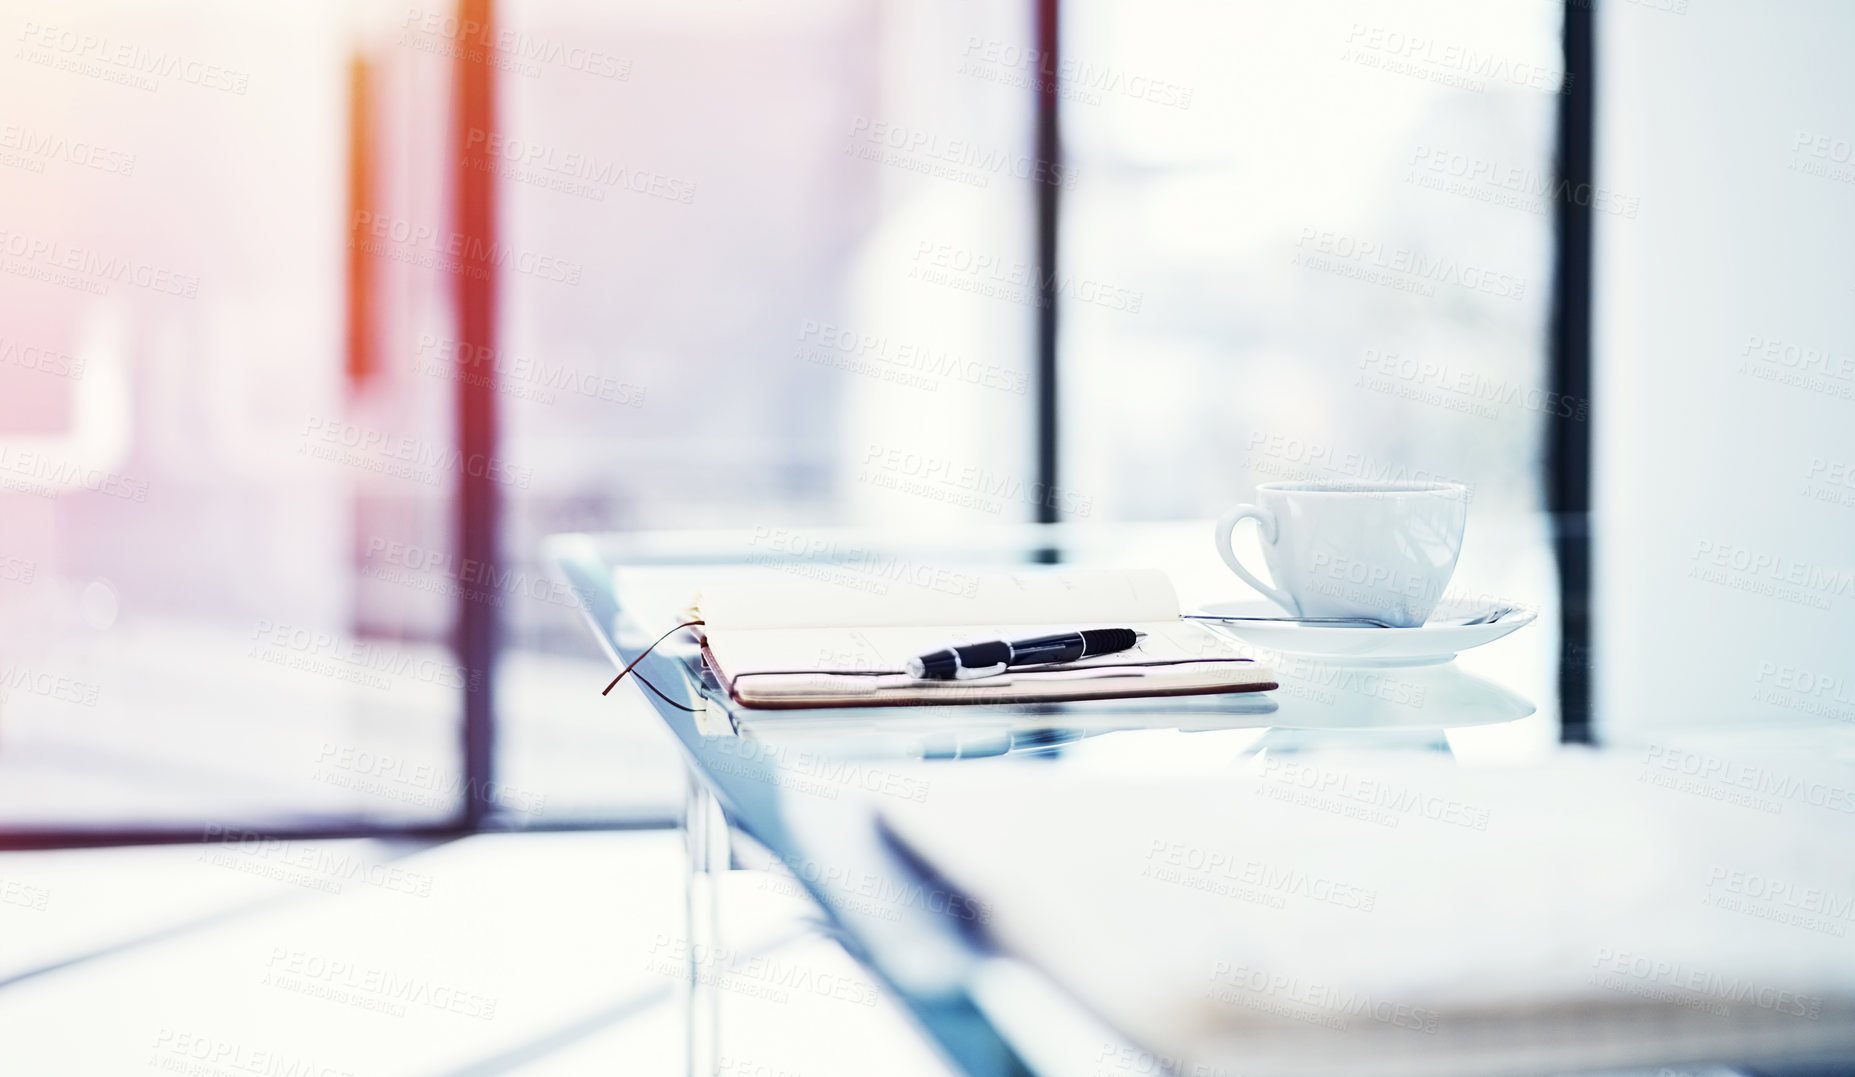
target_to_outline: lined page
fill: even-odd
[[[1135,665],[1242,658],[1233,647],[1196,623],[1175,618],[1164,621],[963,624],[942,626],[875,626],[860,628],[831,627],[800,629],[705,629],[705,638],[721,672],[730,679],[773,672],[813,671],[862,674],[903,672],[909,658],[955,643],[987,639],[1018,639],[1079,627],[1128,627],[1147,634],[1131,649],[1067,664],[1075,666]]]
[[[1074,625],[1135,623],[1177,619],[1181,610],[1169,577],[1157,570],[1093,570],[1075,569],[972,573],[948,568],[893,581],[865,573],[846,574],[824,564],[795,563],[789,566],[767,566],[763,572],[704,587],[695,604],[711,635],[732,630],[894,626],[967,626],[991,624],[1041,624]]]

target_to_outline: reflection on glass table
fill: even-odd
[[[1205,745],[1176,741],[1176,751],[1188,755],[1233,743],[1314,746],[1421,747],[1449,752],[1448,731],[1493,726],[1531,717],[1537,709],[1517,693],[1450,663],[1414,668],[1383,669],[1322,663],[1290,656],[1260,655],[1276,672],[1280,687],[1269,693],[1169,700],[1157,709],[1152,701],[1124,700],[1033,706],[941,708],[926,716],[894,711],[850,715],[826,711],[803,715],[733,709],[725,732],[771,745],[803,745],[810,751],[851,758],[965,759],[1019,753],[1066,755],[1098,751],[1094,741],[1106,737],[1109,746],[1098,748],[1109,763],[1124,744],[1144,731],[1211,735]]]

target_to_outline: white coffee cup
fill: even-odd
[[[1256,503],[1239,505],[1217,522],[1215,540],[1219,554],[1234,573],[1295,617],[1370,617],[1398,627],[1421,627],[1444,592],[1459,556],[1466,521],[1467,487],[1449,482],[1379,483],[1339,482],[1273,482],[1257,487]],[[1258,521],[1265,563],[1274,585],[1264,583],[1241,564],[1231,546],[1232,531],[1244,518]]]

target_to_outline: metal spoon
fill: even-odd
[[[1182,618],[1215,621],[1275,622],[1348,625],[1387,628],[1398,627],[1377,619],[1366,617],[1344,617],[1238,616],[1195,614],[1183,614]]]
[[[1468,626],[1492,623],[1497,621],[1516,611],[1519,607],[1511,606],[1503,606],[1467,620],[1456,622],[1451,622],[1451,625]]]

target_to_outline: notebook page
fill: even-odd
[[[797,563],[703,587],[695,604],[710,634],[740,629],[784,629],[892,626],[966,626],[996,624],[1048,624],[1073,626],[1174,620],[1181,614],[1177,596],[1167,575],[1155,570],[1056,570],[976,573],[946,569],[907,573],[892,579],[875,570],[844,571],[830,565]]]
[[[1147,634],[1133,649],[1085,659],[1071,665],[1102,666],[1189,662],[1242,657],[1234,648],[1197,624],[1175,618],[1164,621],[963,624],[934,626],[896,626],[705,630],[708,647],[722,673],[730,679],[773,672],[818,671],[862,674],[903,672],[909,658],[958,642],[986,639],[1018,639],[1081,627],[1128,627]]]

